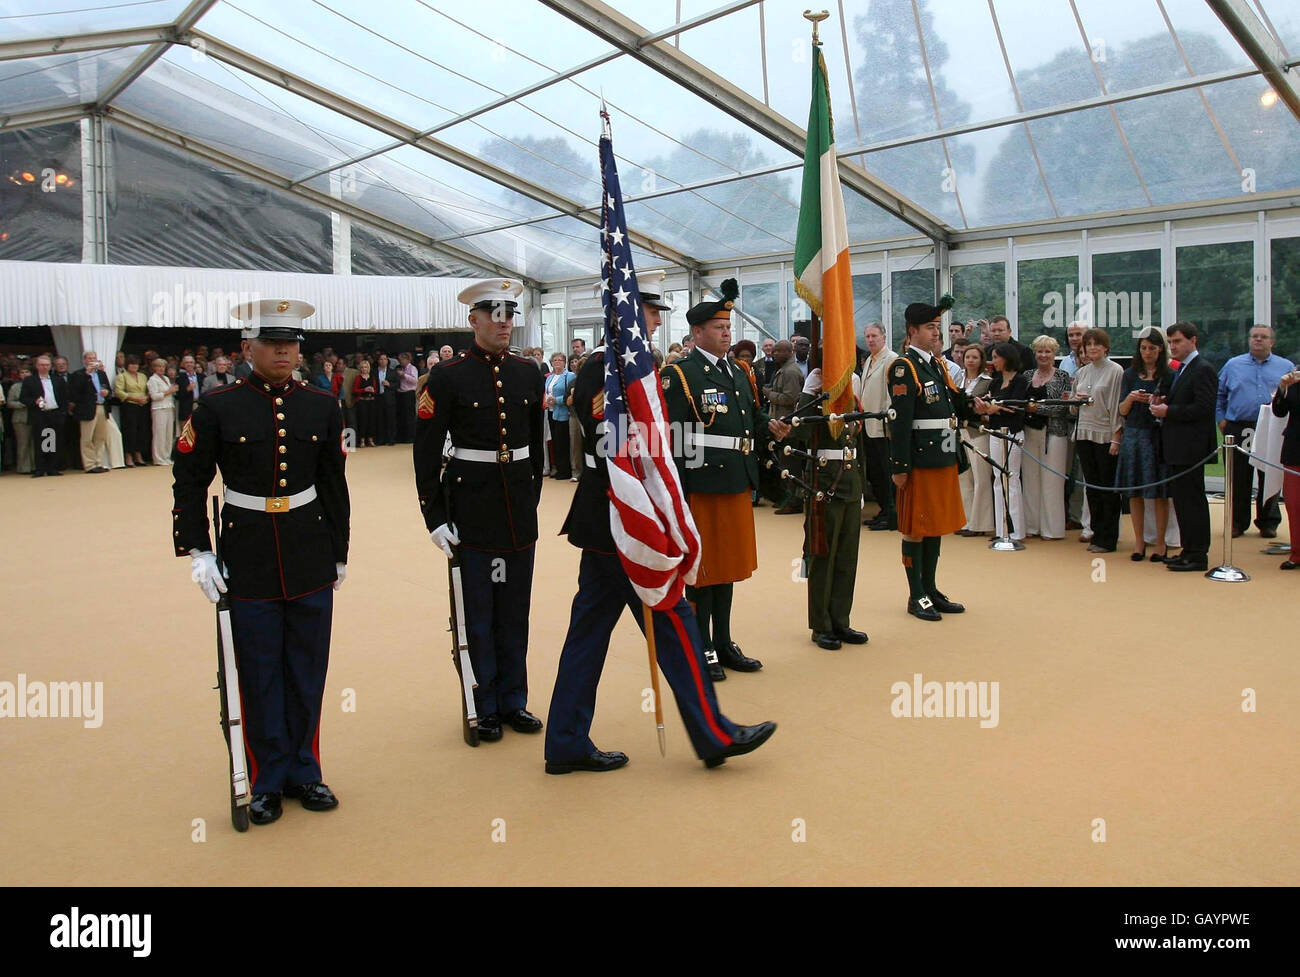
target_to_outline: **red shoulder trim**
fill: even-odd
[[[322,396],[330,398],[331,400],[335,399],[335,395],[330,391],[323,390],[308,382],[305,386],[300,384],[300,389],[304,389]]]

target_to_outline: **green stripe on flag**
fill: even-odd
[[[817,46],[812,72],[811,98],[801,198],[794,259],[795,286],[797,294],[811,305],[818,316],[822,315],[822,303],[819,295],[814,294],[801,279],[808,266],[821,250],[822,237],[821,158],[830,151],[834,141],[826,68],[821,48]],[[823,256],[822,261],[834,260],[834,256]]]

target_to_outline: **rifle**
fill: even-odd
[[[467,745],[475,747],[479,746],[478,720],[474,695],[477,684],[469,654],[465,618],[462,577],[458,551],[452,549],[458,553],[449,559],[449,622],[452,639],[451,657],[462,687],[461,703],[463,723],[463,736]]]
[[[238,672],[230,616],[229,595],[222,593],[216,607],[217,629],[217,677],[220,705],[220,724],[228,747],[231,821],[236,831],[246,832],[249,824],[248,807],[251,799],[244,744],[241,700],[239,695]],[[221,528],[218,497],[212,496],[212,505],[217,557],[219,571],[222,566]],[[237,693],[233,698],[228,694],[232,680]]]

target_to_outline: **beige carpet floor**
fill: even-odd
[[[804,584],[793,578],[802,535],[800,519],[758,509],[760,571],[736,590],[734,636],[766,668],[719,685],[721,708],[738,723],[775,719],[781,728],[764,749],[709,772],[696,761],[669,700],[667,758],[659,758],[652,719],[640,710],[647,674],[645,648],[629,616],[611,644],[592,734],[599,747],[629,752],[631,765],[608,775],[545,776],[541,737],[513,734],[473,751],[463,746],[446,623],[446,562],[422,531],[407,448],[363,449],[348,462],[354,514],[349,578],[336,598],[333,649],[321,739],[325,776],[342,800],[336,812],[312,815],[290,801],[280,822],[239,835],[230,828],[214,678],[214,614],[169,549],[170,470],[163,468],[56,479],[0,478],[5,547],[0,680],[103,682],[103,726],[89,730],[77,719],[0,718],[0,884],[715,883],[1297,884],[1300,850],[1295,843],[1300,757],[1300,665],[1294,635],[1298,574],[1281,573],[1254,533],[1237,541],[1236,560],[1254,579],[1234,586],[1127,560],[1127,538],[1104,563],[1104,583],[1078,542],[1030,542],[1024,553],[991,553],[985,540],[946,538],[939,584],[970,611],[932,625],[907,617],[897,534],[862,534],[854,623],[871,634],[869,645],[825,653],[808,641]],[[530,639],[531,708],[545,719],[580,555],[557,534],[574,486],[547,480],[541,510]],[[999,683],[999,725],[983,729],[976,718],[894,718],[892,685],[923,680]],[[1245,689],[1254,689],[1258,711],[1242,712]]]

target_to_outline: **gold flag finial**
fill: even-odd
[[[802,15],[813,24],[813,35],[812,40],[814,45],[820,44],[819,35],[819,23],[829,17],[829,12],[825,10],[815,13],[810,9],[806,9]]]

